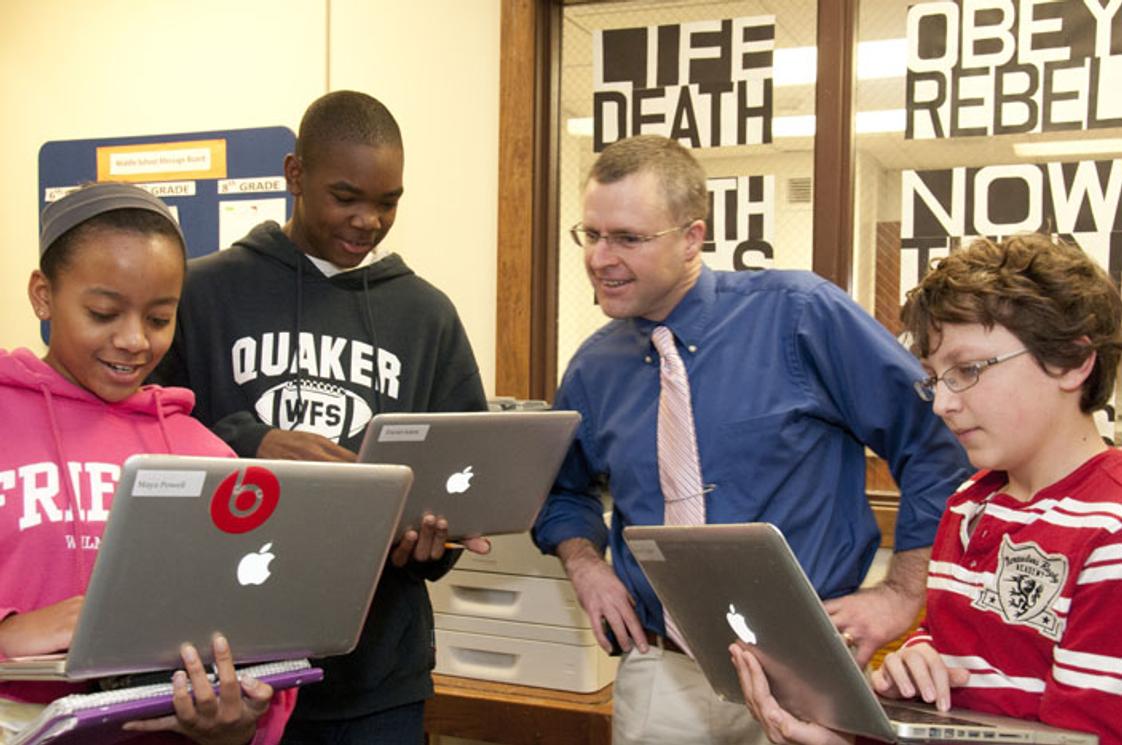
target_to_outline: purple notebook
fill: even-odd
[[[149,734],[124,731],[120,727],[128,721],[165,716],[173,711],[171,683],[131,687],[118,690],[65,696],[49,704],[37,718],[17,734],[10,745],[109,745]],[[256,665],[240,669],[239,676],[250,675],[278,690],[314,683],[323,679],[323,669],[311,667],[307,659]]]

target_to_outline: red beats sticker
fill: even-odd
[[[249,466],[243,471],[235,471],[219,484],[212,497],[211,514],[214,524],[222,531],[234,534],[246,533],[263,525],[271,516],[279,502],[280,487],[276,475],[261,466]]]

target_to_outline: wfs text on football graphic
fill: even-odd
[[[245,385],[261,379],[281,378],[258,396],[254,409],[262,421],[274,427],[314,432],[335,441],[354,436],[362,431],[373,414],[363,392],[374,388],[380,395],[395,399],[399,396],[401,360],[389,351],[361,341],[327,335],[317,336],[301,331],[298,344],[293,345],[291,332],[268,332],[256,337],[241,337],[231,347],[233,376],[236,384]]]

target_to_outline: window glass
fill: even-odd
[[[859,13],[856,97],[854,295],[889,328],[899,331],[898,312],[906,291],[919,281],[929,262],[977,236],[1000,237],[1027,231],[1045,231],[1077,242],[1118,279],[1122,269],[1119,210],[1122,182],[1122,98],[1110,90],[1122,77],[1122,14],[1117,3],[1042,0],[987,0],[904,2],[896,0],[862,0]]]
[[[711,215],[704,261],[715,269],[812,268],[812,192],[816,51],[816,0],[748,1],[742,2],[607,2],[567,6],[564,11],[561,51],[561,112],[559,154],[558,379],[580,343],[608,320],[598,309],[585,274],[582,250],[569,238],[568,227],[580,221],[582,181],[600,148],[620,137],[639,133],[672,136],[693,149],[710,177]]]

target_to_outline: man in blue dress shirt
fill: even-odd
[[[656,445],[660,364],[650,334],[660,324],[671,329],[688,374],[709,523],[768,521],[781,527],[841,631],[854,642],[860,663],[908,628],[922,605],[930,545],[947,497],[970,475],[963,451],[911,386],[924,375],[914,358],[877,322],[832,283],[803,271],[714,272],[700,260],[708,205],[705,172],[684,147],[663,137],[639,136],[609,145],[592,167],[584,189],[582,223],[573,229],[600,307],[613,320],[585,341],[570,363],[556,396],[555,408],[579,410],[583,423],[533,531],[537,546],[560,557],[601,646],[617,642],[624,654],[614,688],[613,743],[692,743],[765,741],[744,706],[717,700],[693,661],[666,638],[662,607],[621,537],[624,525],[664,523]],[[881,540],[865,491],[865,446],[885,457],[901,491],[893,557],[883,583],[858,590]],[[601,486],[610,490],[613,510],[610,529],[603,524]],[[610,546],[613,564],[604,562],[605,547]],[[752,567],[729,567],[747,575]]]

